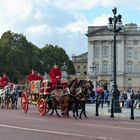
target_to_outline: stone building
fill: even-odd
[[[80,78],[85,78],[87,75],[87,58],[88,54],[87,56],[88,53],[87,52],[80,55],[76,55],[78,56],[74,55],[72,57],[72,61],[74,65],[76,73],[75,75]]]
[[[126,89],[131,88],[136,89],[140,89],[140,28],[135,24],[131,23],[129,24],[125,24],[122,31],[118,33],[117,32],[116,43],[116,52],[117,58],[116,56],[117,62],[117,85],[119,89]],[[112,79],[113,59],[113,32],[109,31],[107,26],[90,26],[89,25],[87,34],[88,40],[88,62],[87,73],[91,75],[91,69],[92,63],[94,63],[96,68],[95,73],[97,77],[97,83],[102,85],[106,85],[109,89],[112,88]]]

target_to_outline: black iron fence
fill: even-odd
[[[119,107],[121,108],[121,112],[115,112],[114,110],[114,117],[120,117],[131,118],[129,119],[134,120],[136,118],[140,118],[140,102],[139,100],[129,99],[125,101],[120,100],[116,101],[117,102],[119,102]],[[107,100],[96,98],[93,99],[89,98],[87,102],[86,108],[88,112],[94,114],[96,116],[106,116],[110,117],[111,115],[111,111],[110,111],[112,106],[111,105],[111,100]],[[115,103],[114,103],[113,107],[115,108]],[[115,100],[113,101],[115,102]]]

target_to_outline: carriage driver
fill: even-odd
[[[60,68],[59,68],[57,63],[55,63],[54,67],[50,70],[49,75],[50,78],[52,82],[52,88],[55,89],[56,87],[61,85],[61,81],[62,73]]]

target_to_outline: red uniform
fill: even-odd
[[[8,77],[5,75],[4,76],[0,78],[0,87],[4,88],[10,81]]]
[[[32,73],[28,75],[27,78],[29,81],[39,80],[43,80],[43,77],[35,73]]]
[[[61,80],[62,74],[61,70],[58,68],[52,68],[49,73],[49,76],[51,79],[53,86],[56,87],[56,86],[61,84]]]
[[[39,80],[43,80],[43,78],[42,77],[37,75],[38,74],[32,74],[32,73],[28,75],[27,78],[29,81]]]
[[[46,95],[50,94],[52,85],[51,82],[50,82],[47,80],[43,80],[41,89],[40,90],[40,94],[48,94]]]

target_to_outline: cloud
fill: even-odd
[[[84,35],[87,31],[88,26],[92,26],[107,25],[108,23],[108,17],[112,16],[111,8],[115,6],[120,9],[124,9],[124,6],[130,10],[140,10],[140,1],[136,0],[133,0],[133,3],[129,0],[74,0],[66,1],[68,0],[0,0],[0,34],[4,33],[5,31],[10,30],[17,33],[23,33],[27,38],[31,42],[39,47],[43,47],[46,44],[53,44],[65,48],[70,56],[73,53],[80,53],[84,52],[87,48],[87,37]],[[123,11],[125,11],[127,9],[121,11],[121,14],[124,15]],[[130,16],[130,12],[126,15]],[[110,8],[109,13],[107,8]],[[138,16],[138,11],[137,14]]]
[[[7,0],[1,0],[0,4],[1,4],[2,9],[1,12],[7,16],[14,17],[19,17],[23,19],[26,19],[29,15],[33,7],[33,3],[32,5],[31,0],[21,0],[23,1],[15,0],[9,0],[11,1]]]
[[[108,13],[107,15],[105,14],[101,15],[100,17],[96,17],[93,22],[92,25],[95,26],[99,26],[108,25],[108,19],[110,16]]]
[[[88,23],[86,19],[83,15],[79,15],[81,16],[78,16],[74,19],[76,20],[68,24],[62,28],[61,29],[59,28],[60,33],[62,31],[63,32],[67,32],[78,33],[76,32],[85,33],[86,32],[88,25]]]
[[[72,11],[82,10],[86,10],[93,9],[93,8],[98,6],[107,7],[109,6],[114,7],[114,6],[119,7],[123,5],[126,5],[132,8],[134,8],[138,7],[139,4],[140,6],[140,1],[136,0],[134,0],[133,1],[133,5],[131,1],[133,0],[71,0],[70,1],[64,0],[46,0],[47,2],[47,3],[51,5],[67,11],[74,12]],[[44,1],[45,1],[45,0],[41,0]]]
[[[49,36],[50,37],[52,37],[53,33],[51,32],[53,32],[51,28],[46,24],[37,24],[39,25],[34,25],[29,27],[24,30],[24,35],[26,35],[27,39],[34,44],[39,47],[40,47],[40,48],[45,46],[45,44],[51,43],[50,44],[54,42],[49,42],[50,40]]]
[[[39,20],[43,18],[43,14],[42,13],[39,9],[35,14],[34,17],[36,20]]]
[[[99,3],[100,0],[72,0],[68,2],[69,1],[63,0],[58,0],[60,1],[56,0],[52,0],[52,5],[53,5],[62,9],[67,10],[73,10],[71,9],[75,10],[84,9],[89,9],[95,6]]]
[[[40,37],[40,36],[45,34],[48,33],[48,35],[51,31],[51,28],[46,24],[41,24],[37,25],[34,25],[29,27],[25,29],[24,33],[27,35],[33,36],[36,37]]]

